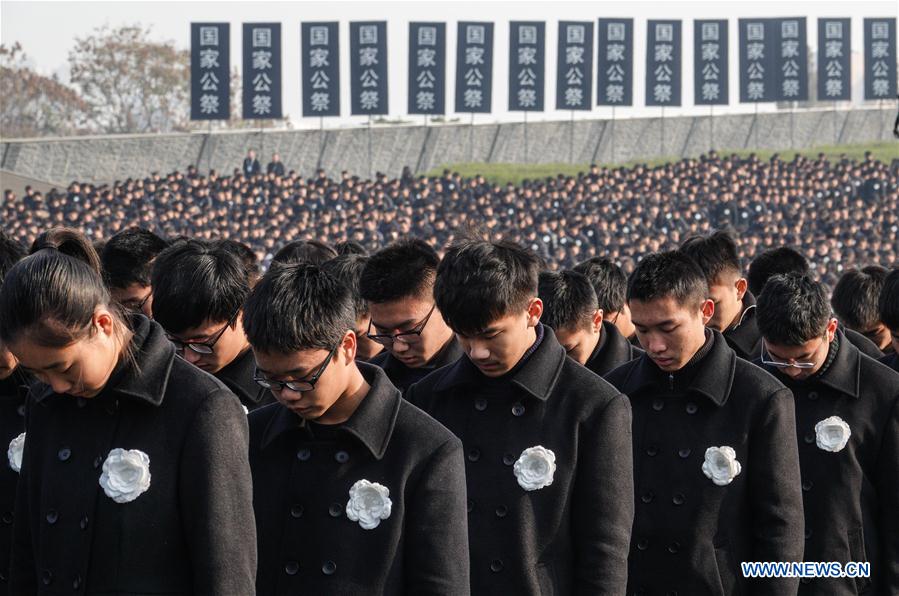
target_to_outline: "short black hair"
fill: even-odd
[[[366,256],[370,253],[368,251],[360,242],[350,240],[340,242],[335,245],[335,249],[339,257],[340,256],[350,254],[356,254]]]
[[[250,288],[245,267],[239,257],[221,242],[197,240],[178,241],[159,254],[154,262],[151,281],[153,290],[153,318],[171,333],[179,333],[207,322],[229,321],[241,307],[249,294]]]
[[[333,276],[350,290],[354,305],[357,320],[369,314],[368,302],[362,298],[360,291],[360,281],[364,267],[369,257],[358,254],[344,254],[328,261],[322,265],[322,269]]]
[[[592,318],[597,309],[596,294],[586,275],[569,270],[563,270],[558,272],[543,272],[539,273],[538,294],[543,303],[543,313],[541,319],[543,323],[554,329],[576,330],[590,327],[592,323]]]
[[[542,263],[533,251],[510,241],[489,242],[482,240],[465,239],[451,246],[438,267],[434,290],[435,301],[449,327],[455,332],[467,335],[474,335],[486,329],[495,321],[516,311],[526,309],[529,301],[538,294],[538,278]]]
[[[628,281],[627,298],[629,302],[635,300],[646,302],[671,297],[681,306],[698,307],[709,297],[708,283],[704,274],[695,261],[683,253],[676,251],[667,251],[656,253],[650,253],[637,264]]]
[[[361,296],[370,303],[378,304],[409,297],[431,296],[432,290],[440,259],[435,249],[423,240],[411,238],[406,238],[389,245],[370,256],[364,268],[360,281]]]
[[[695,235],[688,238],[681,244],[678,250],[694,260],[704,273],[709,284],[719,281],[722,274],[726,272],[734,273],[738,275],[742,272],[736,244],[730,234],[724,231],[717,231],[708,236]]]
[[[763,251],[752,260],[749,266],[747,274],[748,287],[751,293],[756,296],[760,295],[766,283],[773,275],[791,273],[808,274],[810,269],[807,259],[793,247],[784,246]]]
[[[899,268],[893,268],[887,275],[884,280],[879,299],[879,308],[881,321],[892,331],[899,330]]]
[[[775,344],[797,346],[822,335],[831,317],[831,311],[824,285],[807,274],[795,273],[773,275],[766,283],[757,301],[757,323],[762,336],[768,341]]]
[[[332,350],[347,332],[355,329],[355,310],[349,288],[320,267],[305,263],[274,264],[254,288],[244,306],[243,323],[246,334],[253,349],[265,353],[281,353],[286,354],[308,349]]]
[[[19,261],[26,256],[26,251],[24,246],[14,238],[0,229],[0,284],[7,272]]]
[[[145,287],[150,285],[153,259],[169,245],[165,240],[149,230],[136,227],[131,227],[112,236],[105,244],[100,254],[104,280],[109,287],[123,289],[135,283]]]
[[[247,274],[248,282],[251,287],[257,282],[261,274],[261,269],[257,255],[247,244],[231,239],[222,239],[220,241],[225,248],[233,252],[241,261]]]
[[[576,265],[573,269],[576,272],[584,274],[590,281],[597,297],[597,307],[607,313],[612,313],[622,311],[625,305],[627,290],[627,277],[619,266],[609,259],[604,257],[593,257]]]
[[[335,249],[323,242],[316,240],[300,240],[293,241],[283,246],[273,257],[272,262],[284,264],[291,263],[306,263],[320,265],[338,255]]]
[[[834,288],[831,299],[831,305],[836,315],[846,327],[859,331],[867,331],[874,327],[880,322],[879,303],[882,288],[888,272],[886,268],[880,266],[872,265],[861,269],[853,268],[846,271],[841,275]]]

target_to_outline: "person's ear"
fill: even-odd
[[[707,325],[710,319],[713,317],[715,309],[713,300],[707,299],[701,304],[701,309],[702,319],[703,325]]]
[[[826,328],[826,335],[828,343],[833,341],[838,327],[838,322],[836,318],[831,318]]]
[[[98,333],[110,337],[114,335],[115,331],[115,321],[114,316],[107,308],[100,308],[95,311],[92,322],[92,333]]]
[[[598,309],[594,311],[592,318],[592,328],[594,333],[599,333],[602,327],[604,313],[602,309]]]
[[[527,310],[528,316],[528,327],[534,327],[538,324],[543,312],[543,304],[542,300],[538,298],[534,298],[529,305]]]
[[[735,283],[735,288],[736,286],[738,300],[742,301],[745,295],[748,288],[748,283],[746,278],[740,277]]]
[[[358,345],[357,346],[358,341],[354,330],[351,329],[347,331],[343,337],[339,351],[343,356],[345,360],[345,365],[354,362],[356,356]]]

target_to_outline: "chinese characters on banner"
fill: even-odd
[[[230,78],[229,74],[230,60],[230,25],[226,23],[191,23],[191,120],[227,120],[230,116]]]
[[[775,101],[808,101],[808,53],[806,23],[806,18],[801,18],[779,19],[771,19],[774,33],[777,37],[776,49],[777,55],[777,87],[774,96]]]
[[[492,108],[493,23],[485,22],[458,22],[455,88],[455,111],[461,113],[490,113]]]
[[[865,71],[864,75],[865,83],[865,91],[864,96],[865,100],[891,99],[895,97],[897,92],[897,53],[896,22],[895,18],[865,18],[864,23],[864,32],[865,52],[864,57]]]
[[[774,75],[775,61],[774,35],[772,34],[768,19],[739,19],[739,29],[740,103],[775,101],[775,79]]]
[[[445,82],[446,62],[445,39],[445,23],[424,23],[414,22],[409,24],[409,85],[408,114],[440,115],[445,113]]]
[[[243,119],[278,119],[282,117],[281,85],[281,25],[277,23],[243,23]]]
[[[559,21],[556,96],[556,110],[592,110],[593,62],[593,22],[588,22]]]
[[[509,111],[542,111],[544,107],[545,38],[545,22],[523,22],[511,21],[510,26],[509,76],[509,98],[508,107]]]
[[[681,21],[666,21],[648,20],[648,26],[646,66],[646,106],[681,106]]]
[[[694,25],[694,105],[727,105],[729,101],[729,91],[728,87],[729,73],[728,27],[726,20],[695,20]]]
[[[301,24],[302,104],[303,117],[340,116],[339,45],[339,31],[337,22],[319,22]]]
[[[597,64],[598,68],[597,85],[597,105],[614,106],[633,106],[633,19],[598,19],[597,52]]]
[[[851,42],[850,19],[846,18],[836,19],[818,19],[817,100],[851,100]]]
[[[388,86],[386,22],[350,22],[351,95],[351,115],[383,115],[388,113]]]

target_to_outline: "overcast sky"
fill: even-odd
[[[631,17],[635,19],[635,78],[634,97],[637,108],[619,108],[616,116],[659,116],[660,108],[643,108],[646,19],[684,19],[682,35],[684,43],[682,108],[665,108],[665,116],[708,112],[708,107],[692,108],[692,18],[726,18],[730,20],[731,107],[715,107],[716,113],[754,110],[754,106],[737,104],[737,19],[743,17],[808,17],[808,44],[816,45],[817,17],[852,17],[852,43],[854,52],[861,52],[863,17],[897,17],[899,0],[835,1],[803,0],[775,1],[638,1],[497,1],[467,2],[442,0],[405,2],[378,1],[265,2],[179,1],[50,2],[1,0],[0,9],[0,41],[7,45],[20,41],[37,72],[67,77],[67,57],[76,39],[103,25],[117,26],[138,23],[152,26],[153,39],[173,42],[177,48],[188,49],[191,21],[231,22],[231,66],[240,66],[241,22],[282,22],[284,113],[290,115],[296,127],[318,127],[318,119],[301,119],[299,46],[301,21],[338,20],[341,28],[341,65],[342,113],[349,113],[348,29],[350,20],[384,20],[388,21],[389,95],[391,118],[405,114],[407,89],[408,22],[422,20],[447,21],[447,49],[450,62],[447,69],[448,109],[454,108],[452,98],[456,20],[495,21],[493,114],[477,116],[475,122],[522,120],[522,113],[507,113],[508,33],[510,20],[546,20],[546,107],[554,107],[557,20],[595,20],[602,17]],[[529,113],[529,121],[568,119],[571,112],[550,110],[540,114]],[[368,121],[360,116],[326,120],[326,126],[357,125]],[[607,118],[611,108],[596,107],[590,112],[578,112],[577,118]],[[855,104],[861,102],[862,89],[853,90]],[[861,61],[856,57],[853,74],[860,74]],[[461,116],[466,123],[469,116],[449,113],[450,118]],[[421,123],[421,115],[408,118]],[[232,99],[232,111],[239,108]]]

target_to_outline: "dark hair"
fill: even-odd
[[[378,251],[369,257],[360,280],[360,289],[362,297],[370,303],[383,303],[407,297],[418,297],[426,294],[430,297],[440,259],[436,251],[423,240],[408,238],[396,242]]]
[[[541,321],[556,330],[562,329],[571,330],[589,328],[592,323],[592,317],[597,308],[596,294],[589,280],[582,274],[569,270],[564,270],[559,272],[543,272],[539,273],[538,294],[544,305]]]
[[[244,306],[243,323],[246,334],[253,348],[264,353],[290,353],[308,349],[321,349],[330,350],[336,346],[347,331],[355,330],[355,312],[350,290],[334,277],[317,266],[303,263],[275,264],[262,278],[253,290]]]
[[[627,289],[627,278],[619,266],[607,258],[601,257],[593,257],[576,265],[573,269],[576,272],[584,274],[590,281],[597,297],[597,307],[607,313],[620,312],[624,307]]]
[[[330,246],[323,242],[315,240],[303,241],[305,240],[297,240],[289,243],[283,246],[273,257],[272,262],[284,264],[291,263],[307,263],[316,265],[320,265],[329,260],[337,256],[337,252]]]
[[[258,280],[261,274],[261,269],[258,257],[254,251],[247,245],[241,242],[230,239],[219,240],[225,248],[235,254],[241,261],[245,269],[249,285],[252,287]]]
[[[324,263],[321,268],[346,286],[350,291],[353,301],[357,320],[369,314],[368,302],[362,298],[360,291],[360,280],[364,269],[369,257],[357,254],[344,254]]]
[[[153,259],[163,250],[167,247],[168,243],[154,233],[144,229],[133,227],[115,234],[107,241],[101,253],[101,258],[104,280],[109,287],[119,288],[123,289],[134,283],[145,287],[150,285]]]
[[[749,266],[747,274],[748,287],[751,293],[756,296],[760,295],[766,283],[773,275],[791,273],[808,274],[810,270],[807,259],[800,253],[792,247],[780,247],[763,251],[752,260]]]
[[[240,258],[222,243],[197,240],[188,240],[177,242],[159,254],[154,263],[152,275],[153,301],[153,317],[169,332],[178,333],[205,323],[229,321],[242,305],[250,291],[246,270]]]
[[[360,243],[356,241],[349,240],[347,241],[340,242],[335,245],[335,249],[339,256],[350,254],[356,254],[366,256],[369,254],[367,249]]]
[[[25,247],[15,239],[4,232],[0,229],[0,284],[7,272],[19,261],[26,256]]]
[[[893,268],[887,275],[884,280],[879,299],[879,309],[881,321],[892,331],[899,330],[899,268]]]
[[[730,272],[738,275],[742,272],[736,244],[729,233],[722,231],[717,231],[709,236],[691,236],[682,243],[678,250],[694,260],[705,275],[708,283],[712,284],[720,280],[720,276],[726,272]]]
[[[75,229],[60,227],[51,229],[39,235],[33,242],[28,254],[34,254],[44,249],[52,249],[86,263],[96,274],[101,275],[102,268],[99,256],[87,238]]]
[[[887,273],[887,269],[877,265],[865,267],[861,270],[854,268],[848,270],[843,273],[835,285],[831,299],[833,310],[845,326],[858,331],[868,331],[880,322],[879,303],[881,293]]]
[[[658,253],[651,253],[640,261],[629,278],[627,295],[628,301],[638,300],[644,302],[670,297],[682,306],[697,307],[710,296],[706,278],[699,266],[689,257],[677,250]]]
[[[449,248],[438,268],[434,289],[435,301],[448,325],[456,332],[468,335],[474,335],[489,327],[491,323],[513,312],[527,308],[528,302],[538,294],[538,276],[541,269],[540,261],[532,251],[509,241],[491,242],[480,240],[463,240]]]
[[[822,335],[831,316],[831,311],[824,285],[814,280],[810,275],[797,273],[773,275],[766,283],[757,300],[757,324],[762,335],[766,340],[776,344],[797,346]]]

